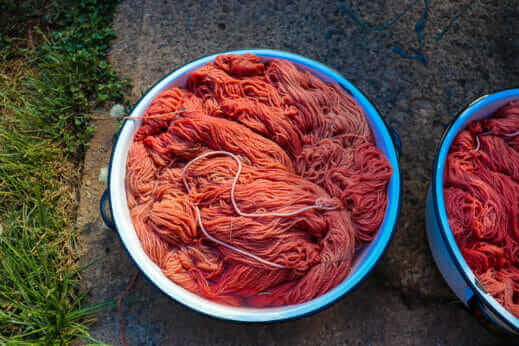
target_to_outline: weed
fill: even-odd
[[[37,0],[27,2],[1,2],[0,7],[4,14],[0,21],[7,28],[0,36],[0,278],[0,343],[15,344],[64,344],[76,337],[83,337],[96,343],[88,334],[87,326],[95,312],[113,305],[110,303],[84,307],[85,292],[80,291],[77,250],[78,230],[73,227],[80,163],[93,131],[88,114],[97,107],[122,100],[128,82],[120,79],[106,60],[110,40],[115,36],[110,28],[116,1],[88,0],[45,1]],[[27,36],[32,36],[32,43],[28,45]]]

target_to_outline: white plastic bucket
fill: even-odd
[[[450,287],[458,297],[469,309],[475,315],[491,328],[498,329],[515,335],[519,334],[519,319],[512,315],[487,292],[477,279],[464,259],[457,245],[449,225],[444,202],[443,187],[444,168],[450,146],[457,134],[467,126],[469,122],[489,117],[498,109],[511,101],[519,99],[519,89],[511,89],[482,97],[470,104],[450,125],[445,132],[441,141],[435,157],[432,183],[428,192],[426,216],[426,226],[429,243],[434,259],[444,278]]]
[[[331,304],[349,292],[361,282],[373,268],[386,249],[396,228],[401,198],[401,182],[397,151],[400,145],[397,135],[388,127],[375,108],[361,92],[337,72],[319,63],[295,54],[271,50],[255,49],[224,52],[198,59],[172,72],[156,84],[144,95],[131,112],[130,116],[139,116],[143,114],[152,100],[163,90],[176,86],[184,87],[191,71],[211,61],[218,55],[252,53],[264,61],[274,58],[289,60],[302,69],[308,70],[326,81],[337,82],[351,94],[363,108],[375,136],[377,145],[387,157],[393,169],[393,175],[388,187],[388,203],[385,218],[374,240],[358,256],[353,264],[351,274],[339,285],[327,293],[308,302],[302,304],[271,308],[232,307],[216,303],[201,297],[185,289],[168,279],[159,268],[144,252],[137,236],[130,217],[125,188],[126,164],[128,150],[133,141],[134,136],[142,121],[138,120],[126,120],[120,131],[112,152],[109,170],[108,188],[101,201],[101,213],[106,222],[117,230],[123,245],[138,268],[149,280],[168,296],[192,309],[214,317],[236,321],[255,322],[277,321],[300,317],[317,311]],[[113,223],[105,214],[105,202],[109,202]]]

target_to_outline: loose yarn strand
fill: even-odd
[[[337,207],[327,203],[325,199],[321,198],[317,199],[314,205],[301,208],[291,212],[283,213],[275,213],[277,212],[260,214],[254,213],[246,213],[241,211],[238,206],[235,199],[235,190],[237,182],[241,173],[242,167],[241,160],[235,154],[225,151],[212,151],[203,154],[189,161],[183,168],[181,177],[188,193],[191,191],[186,179],[186,171],[193,163],[208,156],[223,155],[229,156],[237,162],[238,168],[231,187],[231,201],[235,210],[240,216],[249,217],[287,217],[295,215],[311,209],[328,210],[335,210]],[[247,251],[238,248],[212,237],[206,230],[203,224],[198,206],[196,206],[197,218],[201,229],[205,236],[212,241],[256,260],[267,265],[282,269],[286,268],[285,266],[277,264],[261,258]]]
[[[118,306],[120,321],[121,332],[121,336],[124,346],[128,346],[128,344],[125,337],[125,331],[124,318],[122,310],[122,302],[124,298],[130,291],[133,287],[137,279],[139,274],[138,270],[137,269],[132,280],[129,285],[126,289],[121,295],[118,300]]]
[[[475,152],[478,152],[480,148],[480,143],[479,136],[496,135],[490,131],[487,132],[481,133],[475,136],[476,141],[476,145]],[[513,137],[519,135],[519,131],[517,131],[515,132],[506,134],[502,134],[503,136],[508,137]]]
[[[519,135],[519,131],[517,131],[512,133],[506,134],[502,134],[505,136],[509,137],[513,137]]]
[[[281,269],[285,269],[286,267],[282,265],[266,260],[247,251],[240,249],[229,244],[219,240],[211,236],[206,230],[201,219],[200,211],[197,205],[195,208],[197,215],[198,222],[202,231],[207,238],[214,242],[246,256],[250,257],[264,264]]]
[[[123,119],[129,119],[133,120],[144,119],[166,119],[171,116],[173,116],[173,117],[179,114],[182,110],[177,110],[177,111],[161,114],[150,115],[142,114],[144,115],[134,116],[124,116]]]
[[[452,18],[450,19],[448,24],[447,25],[436,38],[435,41],[438,42],[443,38],[445,34],[447,34],[453,25],[471,8],[475,0],[471,0],[461,11]]]
[[[407,53],[397,44],[392,48],[393,52],[406,59],[412,59],[420,61],[422,64],[427,65],[427,59],[423,50],[423,34],[427,20],[427,17],[429,9],[429,0],[424,0],[424,9],[423,9],[420,17],[414,26],[414,30],[416,34],[419,47],[416,55],[411,55]],[[349,7],[344,4],[341,4],[343,11],[363,29],[367,31],[378,32],[388,30],[394,25],[418,3],[418,0],[416,0],[409,3],[406,8],[391,21],[383,25],[375,27],[370,26],[361,20]],[[454,24],[465,15],[467,11],[471,8],[474,3],[474,0],[470,0],[455,16],[451,18],[447,24],[442,30],[439,35],[436,36],[435,41],[436,43],[440,42],[443,38],[451,29]]]
[[[226,155],[231,157],[238,163],[238,169],[231,186],[231,201],[235,210],[240,216],[249,217],[287,217],[296,215],[311,209],[328,210],[328,211],[337,209],[337,207],[332,204],[327,204],[326,200],[322,198],[317,199],[314,205],[301,208],[291,212],[283,213],[274,212],[270,213],[264,213],[260,214],[256,213],[246,213],[241,211],[238,206],[235,199],[235,190],[242,168],[241,160],[235,155],[226,151],[212,151],[203,154],[188,162],[184,167],[182,173],[182,179],[189,194],[190,189],[185,176],[188,168],[195,162],[205,157],[217,155]]]

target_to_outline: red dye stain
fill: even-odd
[[[191,73],[186,88],[174,88],[161,92],[148,108],[128,154],[126,183],[129,208],[133,223],[144,250],[169,279],[188,290],[222,304],[261,307],[303,303],[324,294],[348,277],[356,249],[372,241],[384,217],[387,203],[387,186],[393,172],[388,160],[377,147],[363,111],[354,99],[334,83],[326,83],[309,72],[299,70],[290,62],[276,59],[263,63],[254,54],[222,55]],[[328,208],[322,201],[338,201],[338,207]],[[212,151],[228,152],[235,156],[208,155]]]

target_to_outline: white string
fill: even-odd
[[[239,165],[231,186],[231,201],[235,210],[240,216],[249,217],[269,217],[273,216],[282,217],[286,217],[295,215],[311,209],[328,210],[334,210],[338,207],[330,201],[323,198],[318,198],[313,205],[305,207],[286,213],[275,213],[277,212],[259,214],[255,213],[245,213],[240,210],[235,200],[235,188],[242,169],[242,165],[238,156],[226,151],[211,151],[203,154],[190,161],[184,166],[181,177],[188,193],[191,191],[186,179],[186,171],[193,163],[205,157],[217,155],[224,155],[232,157]],[[212,237],[206,230],[203,224],[198,206],[196,206],[197,218],[201,229],[205,236],[212,241],[256,260],[264,264],[283,269],[285,266],[265,260],[253,254]]]
[[[197,214],[197,218],[201,229],[205,236],[212,241],[235,251],[239,253],[252,258],[264,264],[278,268],[282,269],[286,268],[285,266],[272,262],[263,259],[247,251],[238,248],[234,246],[219,240],[211,236],[206,230],[202,222],[199,208],[196,205],[195,209]]]
[[[519,135],[519,131],[516,132],[508,134],[503,134],[504,136],[511,137]]]
[[[476,136],[476,146],[475,151],[478,152],[480,148],[480,143],[479,136],[493,135],[494,133],[491,131],[486,131],[488,132],[481,133],[477,135]],[[519,135],[519,131],[517,131],[512,133],[506,134],[502,134],[503,136],[512,137]]]

